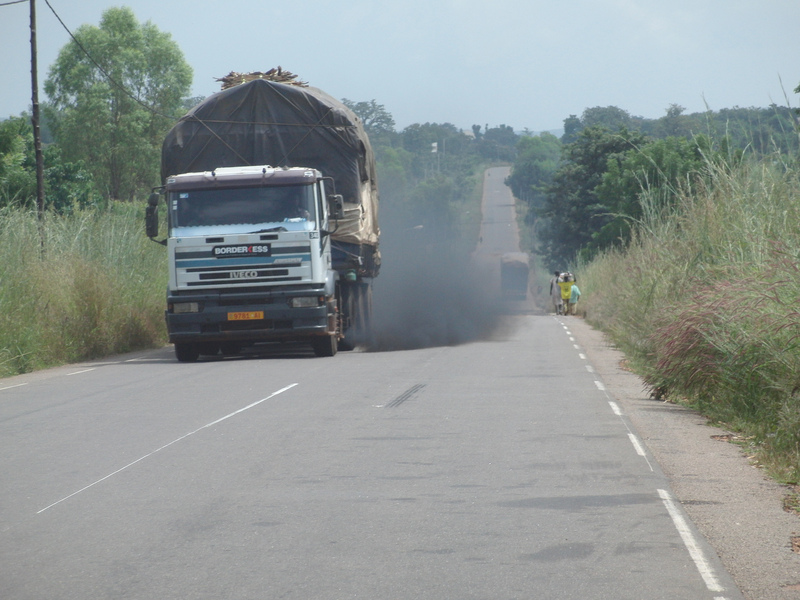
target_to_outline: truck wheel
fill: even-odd
[[[331,357],[336,354],[338,347],[336,337],[335,335],[330,335],[315,339],[312,345],[316,356],[321,357]]]
[[[200,353],[197,345],[189,343],[175,343],[175,352],[178,362],[195,362],[198,358]]]
[[[341,293],[340,308],[342,315],[342,328],[341,326],[342,337],[338,342],[338,349],[342,351],[352,351],[355,347],[355,342],[354,338],[355,328],[357,324],[355,319],[357,298],[355,298],[357,288],[353,285],[349,283],[343,283],[340,287]]]

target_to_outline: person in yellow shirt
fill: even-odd
[[[558,282],[561,292],[561,296],[564,309],[564,314],[568,314],[568,304],[570,299],[572,286],[575,280],[574,276],[569,272],[565,272],[560,275]]]

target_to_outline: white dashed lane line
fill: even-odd
[[[709,591],[714,592],[721,592],[725,591],[719,582],[712,568],[705,557],[687,522],[669,492],[658,488],[658,492],[674,524]],[[619,405],[611,399],[603,382],[598,379],[593,379],[595,386],[603,392],[613,413],[621,419],[627,430],[627,435],[637,454],[645,459],[651,471],[654,470],[648,458],[643,444],[632,431],[624,419],[624,415]],[[568,328],[562,323],[566,333],[569,337],[569,341],[574,342],[575,340]],[[596,374],[594,368],[587,363],[586,368],[589,373]],[[580,360],[587,360],[586,354],[579,352]],[[722,596],[715,596],[713,600],[728,600]],[[575,350],[581,350],[578,345],[574,344]]]
[[[111,473],[43,508],[36,513],[40,514],[57,505],[122,472],[129,468],[163,450],[203,430],[214,426],[226,420],[252,408],[285,392],[293,388],[299,384],[293,383],[285,387],[276,391],[269,395],[242,408],[228,414],[188,433],[183,435],[168,443],[146,454]]]

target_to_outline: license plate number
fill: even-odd
[[[264,311],[251,311],[247,312],[228,312],[228,321],[251,320],[263,320],[264,316]]]

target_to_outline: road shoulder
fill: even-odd
[[[708,425],[706,419],[689,409],[649,398],[642,379],[621,366],[625,355],[611,345],[605,335],[578,317],[561,317],[570,329],[596,371],[670,481],[673,492],[695,524],[715,550],[746,598],[753,600],[800,600],[800,555],[791,551],[791,537],[800,534],[800,518],[783,510],[782,504],[788,488],[773,481],[760,469],[751,465],[739,446],[714,438],[729,432]]]

